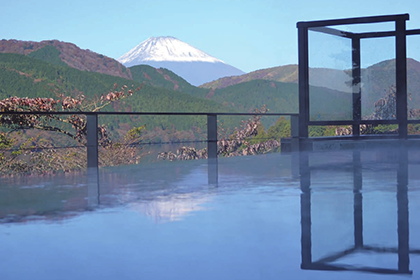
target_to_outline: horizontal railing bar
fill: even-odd
[[[394,31],[380,31],[378,32],[366,32],[357,34],[359,38],[363,39],[372,38],[378,38],[387,37],[396,36],[396,32]]]
[[[337,36],[339,37],[350,38],[354,37],[355,34],[351,32],[343,31],[337,29],[326,27],[314,27],[309,29],[311,31],[318,32],[331,35]]]
[[[358,121],[348,120],[336,120],[334,121],[311,121],[307,124],[310,125],[339,125],[366,124],[398,124],[398,120],[362,120]],[[420,120],[413,120],[413,123],[420,123]]]
[[[386,37],[396,36],[396,32],[394,31],[380,31],[378,32],[372,32],[356,33],[356,35],[363,39],[373,38],[377,38]],[[406,35],[410,36],[411,35],[420,35],[420,29],[415,29],[413,30],[406,30]]]
[[[169,115],[192,116],[196,115],[199,116],[215,115],[222,116],[251,116],[255,115],[268,116],[298,116],[298,113],[256,113],[258,112],[252,113],[217,113],[199,112],[97,112],[75,111],[69,111],[47,112],[25,112],[0,112],[0,115],[4,114],[5,115],[66,115],[125,115]]]
[[[399,14],[395,15],[376,16],[364,17],[349,18],[339,19],[326,20],[312,21],[302,21],[297,23],[298,28],[304,27],[308,28],[326,26],[339,25],[362,24],[369,23],[390,22],[400,20],[409,20],[409,14]]]
[[[367,139],[371,140],[372,139],[392,139],[399,140],[398,135],[399,134],[363,134],[356,137],[352,135],[338,136],[330,136],[316,137],[312,137],[306,138],[312,141],[322,141],[341,140],[358,140],[356,141]],[[420,135],[414,134],[409,134],[408,133],[407,138],[414,139],[420,139]]]
[[[347,38],[358,38],[363,39],[376,38],[391,37],[395,37],[396,35],[396,31],[382,31],[370,32],[354,33],[346,31],[342,31],[340,30],[327,27],[313,27],[308,29],[311,31],[318,32],[335,36]],[[420,29],[415,29],[413,30],[406,30],[406,34],[407,36],[416,35],[420,35]]]
[[[340,136],[315,137],[312,137],[306,138],[312,141],[329,141],[348,140],[354,140],[358,141],[363,140],[371,140],[375,139],[379,140],[390,139],[399,140],[399,138],[398,134],[363,134],[359,136],[356,136],[358,137],[352,135]],[[420,139],[420,135],[409,134],[407,137],[413,139]]]
[[[320,125],[318,126],[327,125],[349,125],[356,124],[354,125],[369,124],[375,125],[382,124],[398,124],[398,120],[362,120],[358,121],[346,120],[344,121],[336,120],[334,121],[311,121],[307,124],[310,125]],[[408,125],[409,124],[420,124],[420,119],[418,120],[407,120]]]
[[[406,35],[420,35],[420,29],[415,29],[413,30],[406,30]]]
[[[62,146],[44,147],[30,147],[24,148],[16,146],[17,147],[11,148],[4,148],[0,149],[0,151],[8,151],[25,150],[42,150],[59,149],[71,149],[82,148],[86,148],[87,146],[85,145],[83,146]]]

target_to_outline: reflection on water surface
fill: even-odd
[[[418,214],[420,209],[420,163],[417,150],[402,150],[352,151],[339,151],[257,156],[219,159],[218,185],[208,185],[206,161],[164,162],[102,169],[99,173],[99,184],[88,179],[86,174],[48,178],[3,179],[0,194],[0,279],[285,279],[353,279],[358,276],[367,279],[410,277],[416,279],[420,268],[420,251]]]

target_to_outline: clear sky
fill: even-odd
[[[355,0],[351,1],[331,0],[207,0],[146,0],[121,0],[117,1],[97,0],[78,0],[64,1],[42,0],[0,0],[0,39],[12,39],[38,41],[52,39],[74,43],[83,49],[87,49],[116,59],[141,42],[152,36],[173,36],[189,44],[246,72],[282,65],[297,63],[297,35],[296,22],[314,20],[392,14],[409,13],[411,18],[406,27],[413,29],[420,28],[420,0]]]

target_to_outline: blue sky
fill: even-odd
[[[27,0],[0,0],[0,39],[13,39],[38,41],[52,39],[74,43],[80,47],[114,58],[119,57],[141,42],[152,36],[173,36],[246,72],[282,65],[297,63],[297,37],[296,22],[313,20],[390,14],[409,13],[411,18],[406,27],[413,29],[420,28],[420,0],[357,0],[351,1],[329,0],[263,0],[259,1],[237,0],[178,1],[170,0],[128,0],[112,1],[82,0],[63,1],[41,0],[37,1]]]

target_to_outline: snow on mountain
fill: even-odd
[[[211,63],[219,62],[224,63],[223,61],[213,57],[204,52],[197,49],[188,44],[168,35],[167,37],[151,37],[141,43],[119,58],[118,61],[128,66],[137,64],[137,62],[152,61],[166,61],[189,62],[213,62]]]
[[[143,64],[149,65],[156,68],[166,68],[172,71],[176,74],[180,76],[193,85],[197,86],[223,77],[240,75],[244,74],[244,72],[194,47],[173,37],[152,37],[144,41],[119,58],[118,61],[128,67]]]

